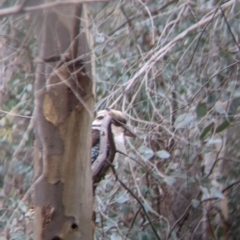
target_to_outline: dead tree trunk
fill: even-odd
[[[34,194],[35,210],[35,217],[34,232],[36,240],[45,239],[49,240],[64,239],[92,239],[93,230],[92,219],[92,177],[90,168],[91,126],[94,101],[90,54],[91,46],[87,27],[88,23],[84,6],[80,5],[65,5],[43,10],[38,16],[37,36],[39,55],[35,86],[35,108],[34,112],[35,122],[35,154],[34,158],[35,180]]]

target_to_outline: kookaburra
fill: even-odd
[[[112,109],[106,109],[98,112],[95,120],[93,121],[92,126],[92,142],[91,159],[92,163],[96,160],[99,154],[100,148],[100,133],[101,127],[103,120],[106,115],[110,115],[112,119],[112,121],[111,128],[114,140],[115,145],[117,150],[121,152],[126,153],[125,145],[124,140],[125,140],[125,136],[131,137],[135,137],[135,135],[129,128],[126,124],[127,123],[127,119],[125,115],[120,111]]]

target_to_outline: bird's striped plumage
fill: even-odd
[[[112,124],[111,126],[112,132],[114,139],[115,144],[117,149],[124,152],[125,151],[124,138],[125,136],[134,137],[135,137],[135,134],[130,131],[126,125],[127,121],[127,119],[125,115],[120,111],[112,109],[108,109],[100,111],[99,111],[95,120],[93,121],[92,126],[92,139],[91,160],[92,164],[97,158],[99,154],[100,150],[100,135],[101,125],[105,116],[108,114],[112,117]]]

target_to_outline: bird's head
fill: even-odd
[[[117,150],[126,154],[125,141],[125,137],[127,136],[133,138],[137,137],[136,136],[130,129],[126,124],[127,123],[127,119],[125,115],[120,111],[113,109],[106,109],[98,112],[96,118],[93,122],[92,125],[92,129],[94,133],[96,133],[95,129],[98,132],[100,132],[104,117],[108,116],[107,115],[111,116],[112,120],[111,128],[114,139],[115,146]],[[96,142],[94,137],[92,138],[94,138],[92,143],[95,144]],[[99,133],[96,135],[99,136]]]
[[[123,112],[113,109],[106,109],[98,112],[96,118],[93,122],[92,124],[92,128],[95,129],[99,130],[101,129],[101,125],[105,116],[109,115],[112,119],[112,132],[114,136],[114,137],[118,135],[122,135],[130,137],[135,138],[136,136],[130,129],[127,125],[127,118]]]

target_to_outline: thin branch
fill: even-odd
[[[155,235],[158,240],[161,240],[161,237],[160,237],[155,229],[151,220],[150,217],[145,209],[145,208],[142,203],[139,199],[132,191],[132,190],[127,187],[119,178],[113,165],[111,165],[111,168],[117,181],[121,184],[123,188],[127,190],[133,198],[137,201],[144,213]]]
[[[215,15],[215,17],[219,15],[220,11],[214,12],[217,10],[213,10],[215,11],[208,17],[204,18],[184,31],[178,35],[161,49],[157,51],[154,48],[154,53],[152,56],[139,70],[125,85],[126,87],[125,91],[127,92],[131,90],[138,79],[142,74],[146,74],[155,64],[155,63],[161,59],[181,40],[185,38],[188,34],[202,26],[206,25],[204,24],[210,24],[208,23],[212,21],[212,16]],[[235,0],[232,0],[222,5],[223,8],[225,9],[229,7],[235,3]]]
[[[24,9],[23,11],[25,5],[28,0],[23,0],[21,3],[13,7],[5,8],[0,10],[0,17],[6,16],[12,14],[20,13],[24,11]]]
[[[227,26],[230,33],[234,41],[237,46],[239,51],[240,51],[240,47],[236,38],[235,39],[235,35],[234,35],[228,22],[223,10],[221,6],[220,9],[221,11]]]
[[[39,10],[47,9],[63,5],[76,4],[86,3],[99,2],[108,2],[109,0],[70,0],[63,1],[59,2],[45,3],[37,6],[29,7],[24,7],[25,3],[28,0],[24,0],[23,3],[20,4],[13,7],[11,7],[3,9],[0,10],[0,17],[2,17],[18,13],[27,12],[29,12]]]

